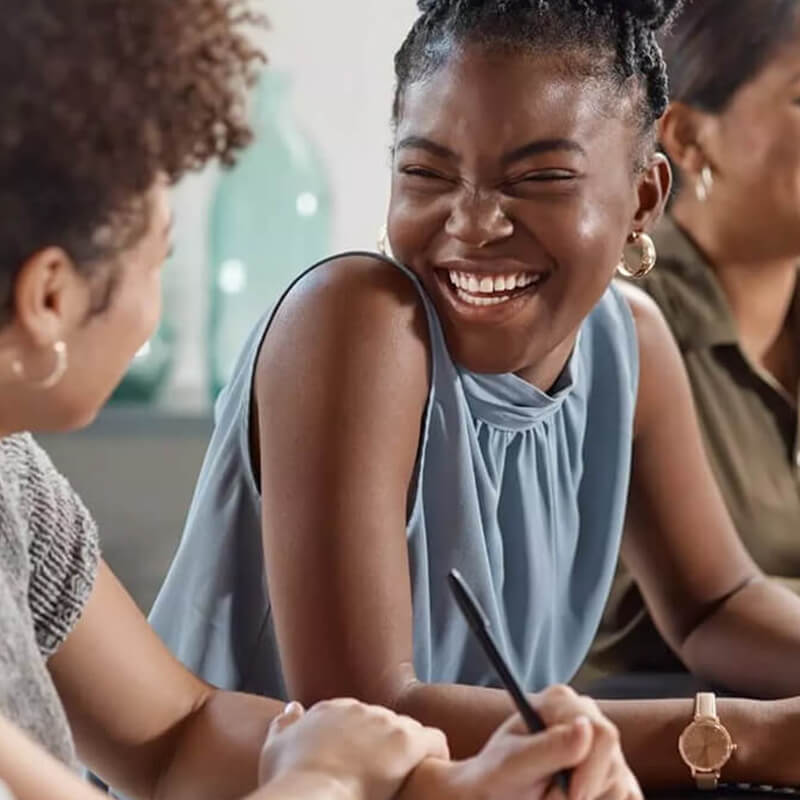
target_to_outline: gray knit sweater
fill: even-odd
[[[65,713],[47,669],[47,660],[63,643],[79,618],[87,601],[97,572],[99,549],[95,524],[82,502],[45,453],[27,433],[0,438],[0,713],[27,732],[63,762],[75,767],[75,751]]]

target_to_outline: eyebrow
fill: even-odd
[[[455,152],[444,146],[424,137],[412,135],[404,138],[397,145],[397,150],[408,149],[420,149],[425,150],[438,157],[456,161],[459,159]]]
[[[552,152],[572,152],[586,157],[586,152],[582,146],[573,140],[561,138],[554,138],[533,141],[504,155],[500,160],[505,167],[529,157]],[[457,154],[448,148],[424,137],[412,135],[404,138],[398,144],[397,149],[420,149],[425,150],[435,156],[453,161],[460,160]]]
[[[582,146],[573,140],[561,138],[555,138],[551,139],[536,140],[512,151],[502,157],[502,163],[507,166],[532,156],[553,152],[572,152],[586,157],[586,152]]]

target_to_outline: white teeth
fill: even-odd
[[[466,302],[478,306],[494,305],[508,301],[512,297],[509,293],[517,289],[522,289],[540,282],[543,276],[530,273],[520,273],[492,278],[484,275],[450,271],[449,280],[456,289],[459,297]]]
[[[506,302],[511,299],[509,295],[490,297],[477,297],[458,288],[457,293],[460,299],[469,304],[475,306],[491,306],[500,304]]]

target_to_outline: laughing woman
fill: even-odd
[[[655,151],[657,121],[668,104],[666,68],[655,36],[676,3],[650,0],[420,0],[421,13],[396,58],[395,136],[388,239],[394,258],[347,253],[310,268],[255,329],[218,408],[217,424],[179,552],[152,615],[156,628],[182,660],[219,685],[311,701],[343,693],[388,705],[445,730],[457,755],[474,753],[510,709],[447,591],[446,574],[457,566],[472,584],[530,691],[570,679],[586,655],[604,608],[620,548],[665,639],[692,668],[738,690],[769,696],[800,692],[800,600],[763,577],[739,542],[706,462],[681,357],[657,308],[640,293],[611,285],[622,260],[630,273],[645,274],[655,258],[647,232],[660,216],[670,187],[670,167]],[[800,731],[799,701],[760,703],[720,701],[718,723],[688,728],[682,762],[675,742],[694,717],[692,701],[608,705],[632,765],[649,785],[727,779],[800,782],[800,766],[789,752]],[[712,697],[697,701],[710,714]]]

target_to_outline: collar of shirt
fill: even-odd
[[[654,235],[659,257],[657,269],[661,274],[653,280],[662,280],[669,284],[669,301],[672,307],[667,314],[674,335],[683,353],[727,345],[735,347],[748,368],[793,406],[798,406],[797,395],[793,396],[770,375],[751,363],[739,346],[737,327],[728,302],[713,270],[692,240],[668,214],[659,222]],[[791,309],[797,321],[797,330],[800,331],[800,280],[798,283]]]
[[[726,297],[713,271],[691,239],[684,233],[670,216],[665,216],[659,223],[654,236],[657,245],[659,260],[656,268],[670,284],[670,296],[675,304],[674,313],[670,315],[673,332],[682,350],[703,349],[723,344],[738,345],[736,325]]]

